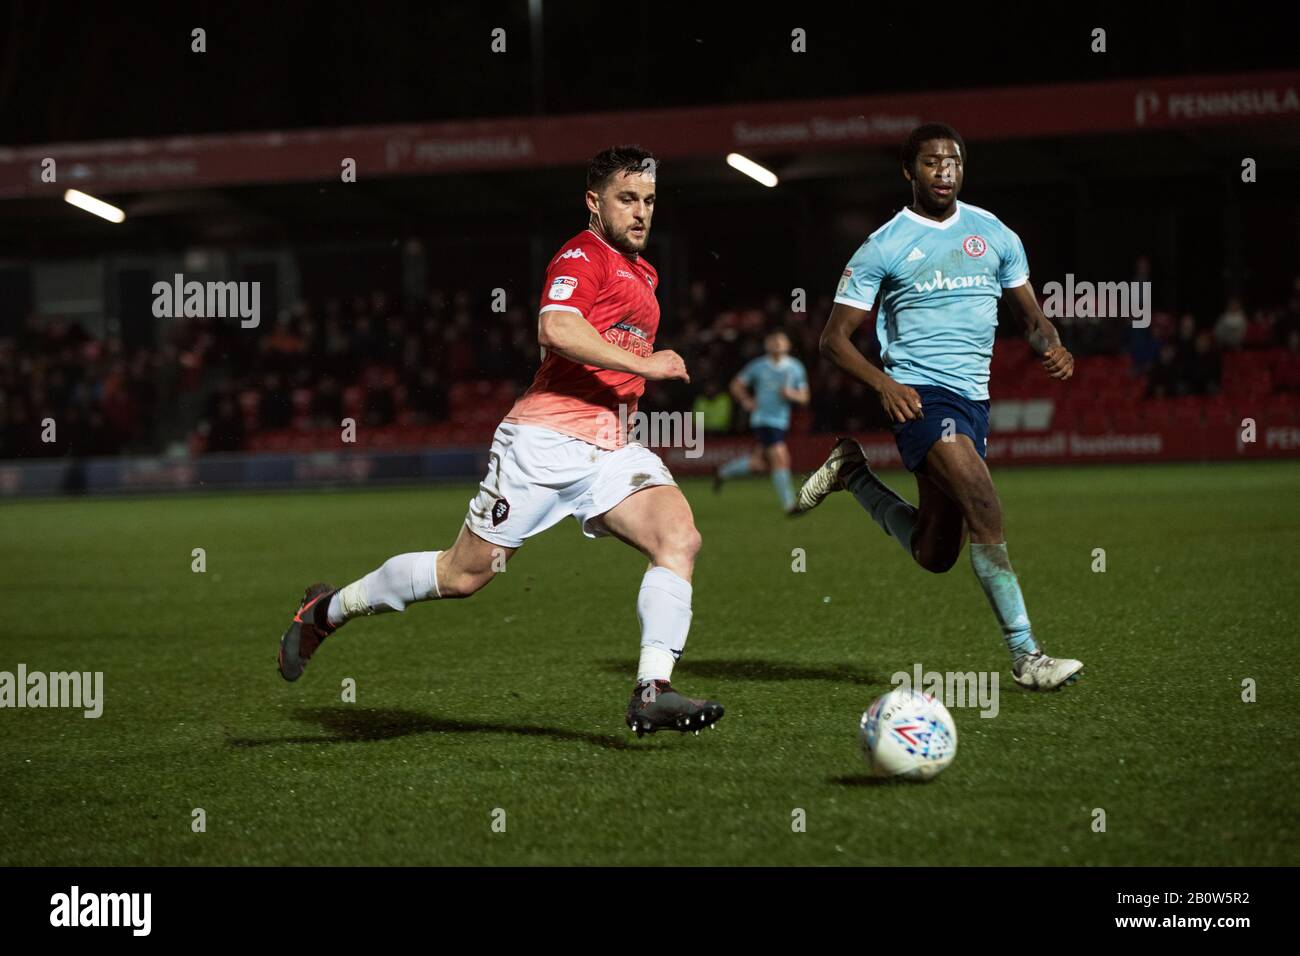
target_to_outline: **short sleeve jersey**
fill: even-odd
[[[785,430],[789,428],[791,413],[790,403],[782,394],[783,388],[801,389],[807,386],[807,376],[803,364],[793,356],[785,355],[780,362],[775,362],[766,354],[749,361],[737,376],[752,390],[756,406],[750,417],[750,426],[755,427],[769,427]]]
[[[632,258],[613,248],[589,228],[566,242],[551,261],[546,273],[539,311],[567,311],[581,316],[606,340],[631,353],[646,357],[652,353],[660,317],[657,299],[658,275],[653,266],[642,257]],[[580,364],[553,353],[546,354],[532,384],[504,419],[509,422],[542,426],[611,450],[627,443],[623,424],[631,419],[646,385],[643,376]]]
[[[852,257],[840,278],[834,301],[868,311],[878,303],[877,333],[886,372],[897,381],[909,385],[940,385],[971,400],[987,400],[990,364],[997,322],[997,303],[1003,290],[1027,283],[1029,272],[1024,248],[1018,236],[990,212],[958,201],[956,212],[942,223],[927,219],[905,208],[868,238]]]

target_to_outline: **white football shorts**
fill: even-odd
[[[584,535],[593,538],[607,534],[594,520],[637,491],[654,486],[677,486],[667,467],[657,455],[641,444],[630,443],[616,450],[603,449],[588,442],[543,427],[505,422],[497,428],[489,453],[489,467],[476,496],[470,502],[465,524],[477,535],[494,544],[514,548],[571,515],[578,519]]]

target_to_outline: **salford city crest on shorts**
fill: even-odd
[[[508,518],[510,507],[508,501],[502,497],[496,500],[491,511],[492,523],[494,527],[498,526]]]

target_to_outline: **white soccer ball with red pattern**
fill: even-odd
[[[951,715],[943,703],[930,695],[904,686],[874,700],[861,719],[859,739],[863,754],[872,775],[878,777],[899,777],[911,780],[929,780],[953,762],[957,748],[957,730]]]

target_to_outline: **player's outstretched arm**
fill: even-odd
[[[574,312],[551,310],[539,314],[538,339],[542,347],[574,362],[603,369],[633,373],[652,380],[675,379],[690,381],[684,362],[678,354],[670,350],[657,351],[646,358],[624,350],[604,339],[586,319]]]
[[[1019,286],[1006,290],[1009,307],[1013,315],[1024,326],[1027,340],[1033,350],[1043,359],[1043,367],[1054,379],[1065,380],[1071,377],[1073,369],[1073,357],[1062,344],[1057,329],[1043,313],[1030,283],[1026,282]]]
[[[870,315],[867,311],[836,302],[821,336],[819,347],[821,355],[875,391],[890,422],[901,423],[921,417],[922,411],[919,394],[911,387],[898,383],[868,361],[852,342],[851,336]]]

